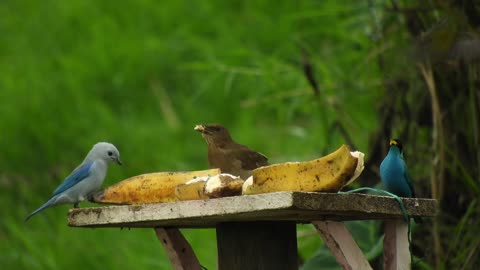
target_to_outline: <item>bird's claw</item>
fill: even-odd
[[[92,194],[88,194],[86,199],[90,202],[94,203],[95,202],[94,199],[94,193],[90,193]]]

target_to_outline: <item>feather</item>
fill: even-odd
[[[53,193],[53,196],[57,195],[63,192],[72,187],[81,181],[89,176],[92,168],[94,165],[94,161],[83,164],[76,169],[68,176],[65,179],[63,183],[59,186],[57,188]]]

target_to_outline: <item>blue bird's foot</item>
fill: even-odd
[[[99,192],[94,192],[89,194],[88,194],[86,198],[89,202],[95,203],[96,202],[95,199],[95,194]]]

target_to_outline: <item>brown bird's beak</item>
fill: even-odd
[[[197,125],[194,127],[194,131],[195,130],[199,132],[204,133],[205,131],[206,130],[204,125]]]

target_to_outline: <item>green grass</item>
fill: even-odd
[[[25,224],[23,218],[47,199],[51,192],[82,159],[91,146],[98,141],[110,141],[120,149],[124,167],[111,166],[104,185],[110,185],[122,179],[147,172],[203,169],[207,167],[205,143],[193,129],[197,123],[219,122],[227,125],[235,139],[269,156],[272,162],[305,160],[323,155],[345,142],[338,130],[330,128],[336,120],[345,127],[360,150],[368,150],[368,134],[376,128],[375,102],[381,97],[381,85],[376,63],[370,61],[372,22],[366,4],[351,0],[347,6],[331,1],[227,1],[55,1],[1,1],[0,11],[0,201],[3,206],[0,222],[0,260],[4,269],[170,269],[169,263],[152,230],[82,229],[67,227],[65,216],[69,206],[48,209]],[[215,270],[215,233],[210,230],[185,230],[203,265]],[[321,96],[315,97],[301,70],[301,47],[308,52],[321,88]],[[315,244],[304,244],[300,238],[301,255],[312,257],[321,241],[311,240]]]

